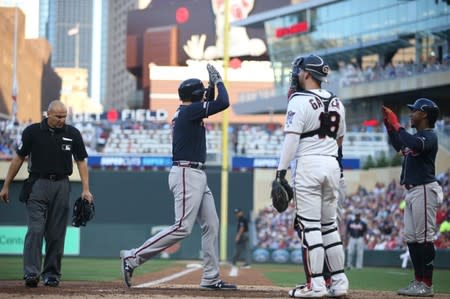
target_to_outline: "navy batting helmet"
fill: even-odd
[[[329,67],[321,57],[316,55],[312,54],[304,58],[300,56],[295,58],[292,64],[292,75],[297,77],[301,70],[307,71],[317,80],[323,82],[327,82],[326,76],[328,75],[329,71]]]
[[[182,81],[178,89],[178,93],[181,100],[190,100],[193,102],[202,100],[205,92],[205,88],[201,80],[193,78]]]
[[[415,104],[409,104],[407,105],[410,110],[415,111],[422,111],[427,113],[428,120],[430,125],[433,126],[437,119],[439,115],[439,108],[433,101],[426,98],[419,98],[413,103]]]

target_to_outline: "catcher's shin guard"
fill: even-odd
[[[307,258],[304,261],[306,276],[312,278],[322,276],[323,267],[324,259],[324,249],[322,241],[321,231],[320,226],[320,220],[313,220],[304,218],[300,216],[296,216],[299,218],[299,225],[301,229],[302,240],[303,248],[306,251],[304,255]]]
[[[336,222],[331,222],[322,224],[322,234],[323,244],[325,252],[325,260],[332,275],[344,272],[344,265],[345,255],[343,246],[337,227]]]

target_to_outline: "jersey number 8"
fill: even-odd
[[[337,134],[340,122],[340,115],[338,112],[334,111],[331,111],[327,112],[322,112],[319,117],[320,123],[319,134],[318,132],[319,138],[325,138],[325,136],[328,136],[334,139],[336,139]]]

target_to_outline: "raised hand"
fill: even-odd
[[[385,125],[389,132],[389,129],[397,131],[401,128],[401,126],[395,113],[389,108],[385,106],[382,106],[383,118]],[[390,126],[391,128],[388,127]]]
[[[213,83],[215,85],[220,82],[223,82],[222,78],[220,74],[214,66],[208,63],[207,66],[207,70],[209,74],[209,81]]]

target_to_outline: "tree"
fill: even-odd
[[[396,153],[396,154],[392,156],[390,163],[390,166],[400,166],[402,163],[402,156],[400,154]]]
[[[367,158],[363,167],[363,169],[368,170],[366,169],[374,168],[375,166],[374,160],[373,159],[371,155],[370,154]]]
[[[377,161],[376,166],[377,167],[385,167],[389,166],[389,161],[388,161],[385,153],[383,151]]]

